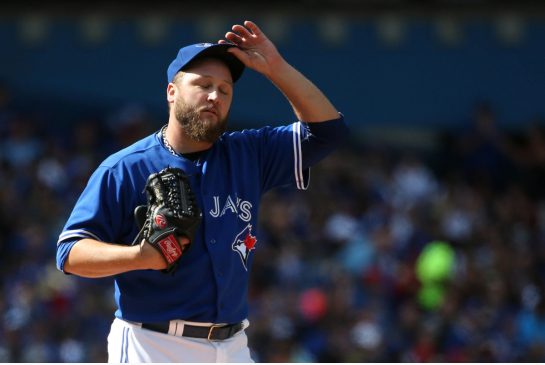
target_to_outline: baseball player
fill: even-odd
[[[65,273],[92,278],[113,276],[115,281],[115,301],[117,308],[108,338],[108,362],[252,362],[244,329],[249,326],[247,296],[249,274],[254,256],[260,247],[257,215],[262,194],[271,188],[287,185],[306,190],[309,180],[309,168],[330,153],[346,138],[348,131],[343,117],[316,86],[288,63],[257,25],[246,20],[243,25],[237,24],[216,44],[202,43],[182,47],[168,68],[166,95],[169,106],[169,121],[161,130],[106,158],[93,173],[60,234],[57,249],[57,267]],[[136,207],[147,204],[145,190],[147,178],[166,168],[177,168],[185,173],[203,216],[193,238],[177,234],[175,241],[170,240],[166,250],[151,244],[148,238],[132,244],[140,231],[133,214]],[[233,86],[247,67],[267,77],[288,99],[298,121],[288,125],[226,133],[227,117],[233,97]],[[165,273],[172,260],[177,262],[177,270]],[[164,226],[164,221],[156,219],[156,225]]]

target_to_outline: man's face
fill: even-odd
[[[173,99],[173,109],[174,115],[183,128],[185,133],[194,141],[214,143],[226,129],[228,114],[232,100],[233,86],[231,74],[227,66],[221,61],[214,59],[204,59],[198,61],[175,78],[176,89]]]

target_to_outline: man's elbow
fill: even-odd
[[[350,130],[343,117],[341,120],[338,127],[334,130],[334,132],[332,136],[333,143],[335,144],[335,147],[340,147],[344,145],[348,140],[350,135]]]
[[[336,119],[320,123],[313,123],[308,125],[310,130],[311,138],[315,139],[320,144],[334,149],[340,147],[346,143],[350,134],[349,128],[345,121],[344,116],[340,113],[340,117]]]
[[[58,243],[56,255],[56,263],[57,269],[61,271],[66,274],[72,274],[69,268],[68,259],[70,252],[75,244],[76,244],[78,240],[69,241]]]

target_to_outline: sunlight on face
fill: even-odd
[[[214,143],[226,130],[229,110],[232,101],[233,87],[230,71],[224,63],[215,59],[203,59],[192,65],[174,79],[174,83],[179,87],[179,92],[174,102],[174,115],[188,136],[195,141]]]

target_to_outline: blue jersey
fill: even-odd
[[[203,219],[189,250],[182,255],[178,269],[172,276],[155,270],[135,270],[114,276],[115,287],[116,317],[135,322],[157,322],[178,319],[201,322],[234,323],[243,320],[248,315],[247,300],[248,278],[254,254],[259,249],[260,241],[257,229],[257,215],[262,194],[273,187],[292,185],[299,189],[306,189],[309,177],[308,164],[322,158],[333,149],[317,142],[313,147],[304,147],[311,134],[306,123],[297,122],[292,125],[226,133],[195,161],[174,155],[164,146],[160,133],[155,133],[110,156],[95,170],[75,206],[59,238],[57,253],[57,266],[62,270],[70,249],[79,239],[86,238],[117,244],[131,244],[138,232],[133,213],[136,206],[146,204],[144,188],[148,176],[169,166],[182,169],[189,177],[192,188],[203,212]],[[345,131],[343,118],[319,124],[326,128]],[[331,138],[331,133],[326,131],[327,138]],[[308,156],[302,158],[303,149]]]

